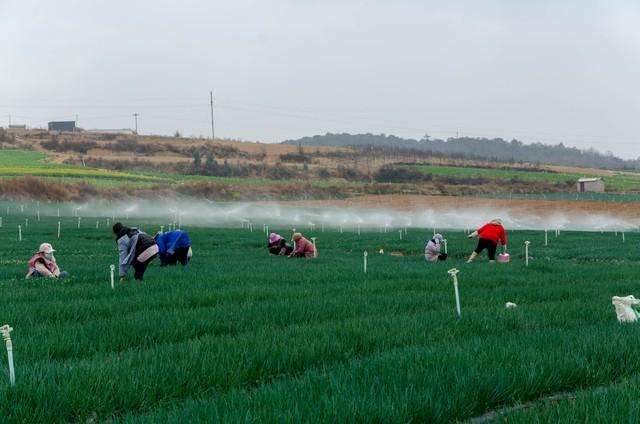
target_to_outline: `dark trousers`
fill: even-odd
[[[480,238],[478,241],[478,244],[475,250],[476,253],[479,254],[485,249],[487,249],[489,260],[495,260],[495,256],[497,248],[497,243],[493,242],[492,240]]]
[[[146,270],[151,261],[157,256],[157,254],[146,260],[148,261],[142,262],[138,261],[137,258],[133,260],[132,265],[132,266],[134,270],[134,278],[139,281],[143,280],[143,277]]]
[[[161,266],[170,265],[176,265],[178,261],[184,266],[188,265],[189,259],[188,255],[189,247],[184,247],[180,248],[176,248],[173,254],[169,255],[165,253],[161,258]]]

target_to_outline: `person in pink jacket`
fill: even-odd
[[[307,239],[303,237],[301,233],[296,233],[292,236],[295,243],[295,248],[293,252],[289,256],[289,258],[296,257],[313,258],[317,256],[316,252],[315,247],[312,242]]]

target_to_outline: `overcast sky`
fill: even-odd
[[[81,128],[112,128],[133,127],[132,113],[138,112],[141,133],[169,134],[179,129],[185,135],[210,135],[209,90],[214,91],[216,136],[271,142],[329,132],[372,132],[419,138],[426,133],[443,138],[457,135],[515,138],[528,142],[540,141],[609,150],[626,157],[640,157],[640,1],[408,1],[343,1],[148,0],[68,1],[0,0],[0,124],[5,126],[11,113],[12,122],[38,126],[55,119],[72,119],[78,113]]]

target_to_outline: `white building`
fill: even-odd
[[[601,193],[605,191],[605,186],[602,178],[580,178],[577,183],[577,191],[581,193],[588,192],[597,192]]]

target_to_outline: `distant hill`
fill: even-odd
[[[307,146],[348,147],[362,148],[371,147],[387,150],[413,150],[460,157],[492,159],[507,162],[523,162],[620,170],[640,170],[640,160],[624,160],[611,154],[604,154],[593,149],[583,150],[573,147],[567,147],[561,143],[556,145],[548,145],[540,143],[526,144],[514,139],[509,141],[499,138],[495,139],[463,137],[444,140],[425,137],[420,140],[406,139],[391,135],[359,134],[328,134],[301,138],[297,140],[285,140],[284,144]]]

